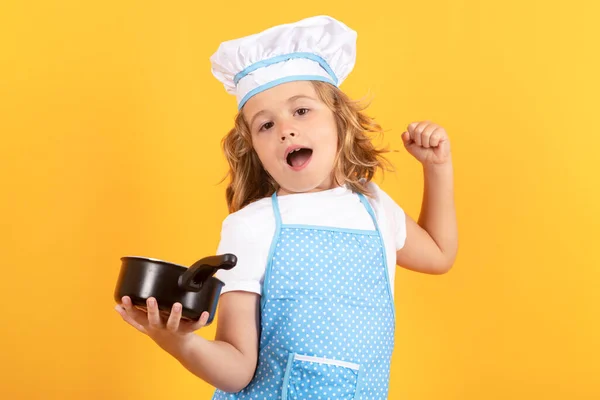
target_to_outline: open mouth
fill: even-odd
[[[287,155],[286,160],[288,164],[295,169],[303,167],[308,161],[311,157],[313,152],[312,149],[306,148],[299,148],[292,151]]]

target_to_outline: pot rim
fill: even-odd
[[[131,255],[127,255],[129,256],[125,256],[121,257],[121,260],[128,258],[140,259],[148,261],[157,262],[166,264],[180,267],[185,268],[187,269],[188,267],[174,263],[167,261],[155,258],[141,256]]]

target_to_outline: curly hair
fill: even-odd
[[[383,133],[380,125],[364,113],[366,106],[361,106],[358,101],[354,101],[338,88],[328,83],[317,81],[311,81],[321,101],[325,103],[334,114],[338,133],[338,147],[331,176],[337,185],[347,184],[350,189],[368,196],[366,185],[374,176],[377,169],[393,170],[391,164],[382,156],[389,150],[375,148],[369,135]],[[263,167],[252,145],[252,139],[249,127],[240,110],[235,118],[235,125],[222,140],[222,147],[230,168],[228,174],[230,181],[226,189],[226,198],[229,211],[232,213],[255,201],[271,195],[280,188]]]

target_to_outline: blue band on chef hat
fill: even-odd
[[[272,81],[262,85],[248,92],[240,102],[238,106],[239,111],[249,99],[253,96],[261,92],[271,88],[280,84],[295,81],[321,81],[329,83],[335,85],[333,81],[323,76],[315,75],[296,75],[292,76],[289,76]]]
[[[277,56],[254,63],[235,75],[234,80],[235,86],[244,77],[250,73],[260,68],[292,59],[303,58],[312,60],[320,64],[323,69],[327,72],[332,79],[333,83],[337,86],[338,81],[337,77],[325,59],[313,53],[303,52],[297,52],[278,56]]]

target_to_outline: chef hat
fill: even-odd
[[[357,33],[344,24],[329,16],[316,16],[292,23],[275,26],[256,34],[224,42],[211,57],[212,73],[224,86],[227,92],[236,96],[239,110],[248,99],[261,92],[282,83],[301,80],[315,80],[327,82],[339,87],[355,66]]]

